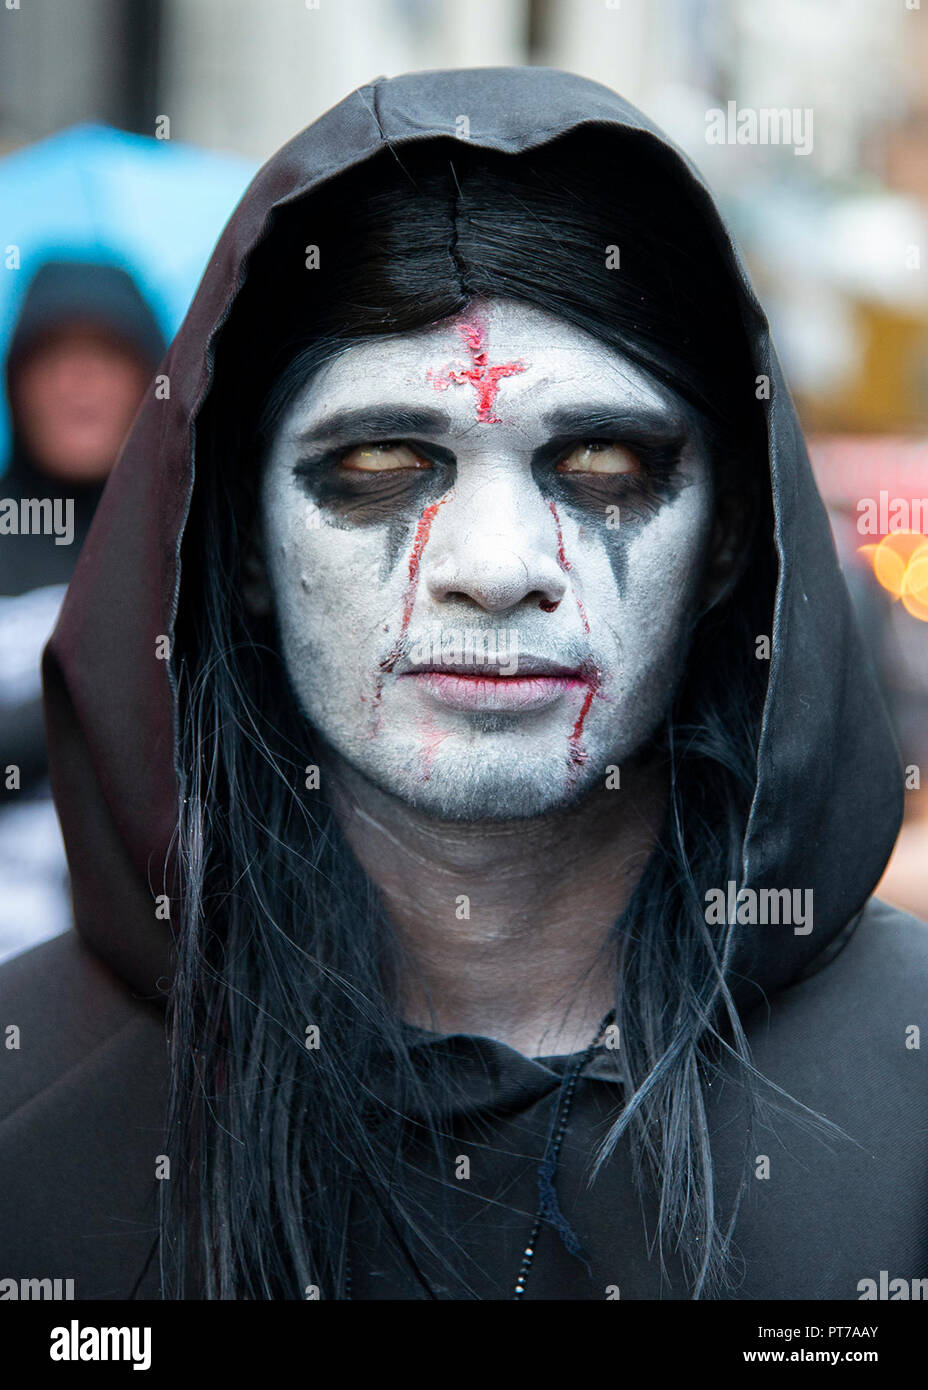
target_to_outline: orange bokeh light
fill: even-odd
[[[863,545],[857,551],[869,561],[878,581],[894,598],[900,600],[907,611],[920,621],[928,621],[928,536],[920,532],[897,531],[885,535],[879,543]]]

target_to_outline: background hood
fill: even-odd
[[[48,333],[73,323],[91,323],[107,330],[139,356],[152,371],[163,355],[166,344],[151,308],[128,272],[121,267],[86,261],[47,261],[38,270],[29,284],[9,342],[5,366],[5,376],[8,399],[15,372],[32,347]],[[13,420],[13,445],[7,472],[38,486],[54,486],[54,480],[40,470],[29,457]]]
[[[177,814],[172,686],[158,640],[172,633],[179,590],[179,549],[193,488],[193,423],[210,387],[215,339],[247,274],[247,258],[268,229],[272,213],[381,151],[454,134],[459,113],[470,113],[470,145],[510,153],[530,151],[584,126],[661,146],[713,235],[731,275],[757,375],[769,376],[768,450],[779,573],[755,794],[744,840],[745,886],[814,890],[814,930],[801,936],[784,927],[749,928],[732,970],[770,992],[793,980],[828,947],[863,905],[882,873],[902,820],[903,782],[894,740],[854,623],[824,509],[814,483],[799,425],[757,299],[705,183],[690,161],[636,109],[598,83],[555,70],[527,67],[414,73],[359,88],[282,148],[256,176],[224,231],[181,329],[160,369],[170,377],[170,400],[146,400],[105,491],[43,664],[51,775],[70,862],[77,927],[84,938],[138,993],[155,997],[169,981],[171,963],[171,924],[157,919],[154,895],[174,891],[171,849]]]
[[[152,374],[167,346],[150,307],[131,276],[121,267],[86,261],[45,261],[28,284],[9,344],[5,362],[6,397],[12,408],[14,379],[32,350],[49,332],[76,323],[91,323],[108,331],[138,357]],[[67,583],[73,571],[75,557],[87,533],[104,488],[104,481],[80,481],[52,476],[31,456],[20,423],[12,414],[10,449],[0,481],[0,498],[34,498],[73,502],[74,539],[71,545],[59,546],[53,537],[41,534],[6,536],[0,549],[0,595],[18,594],[50,585]]]

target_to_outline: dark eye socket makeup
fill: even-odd
[[[693,432],[684,417],[671,408],[608,409],[599,405],[556,410],[539,418],[541,426],[557,431],[531,453],[531,466],[539,487],[569,501],[597,508],[621,497],[649,513],[677,493],[679,459]],[[318,452],[300,457],[292,469],[324,504],[365,498],[396,504],[413,489],[432,487],[458,464],[453,450],[407,433],[376,434],[380,426],[415,426],[435,437],[451,433],[452,420],[439,409],[374,408],[340,411],[296,438],[298,446],[318,445]]]

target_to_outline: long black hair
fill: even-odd
[[[325,361],[360,339],[419,329],[457,314],[476,298],[508,296],[541,306],[625,354],[696,407],[710,441],[718,497],[737,500],[747,544],[741,577],[728,596],[697,620],[688,666],[659,739],[668,762],[669,800],[663,831],[610,942],[616,961],[616,1004],[627,1099],[597,1157],[601,1164],[625,1135],[637,1155],[638,1182],[658,1197],[658,1249],[678,1252],[694,1297],[723,1291],[730,1276],[730,1237],[740,1191],[721,1213],[708,1134],[705,1089],[723,1055],[740,1067],[749,1094],[755,1076],[726,973],[732,928],[705,923],[705,889],[742,877],[742,841],[753,788],[767,667],[755,658],[754,637],[770,630],[775,579],[765,425],[729,265],[658,149],[630,134],[621,142],[589,129],[530,154],[487,153],[453,140],[429,140],[401,156],[386,150],[309,198],[279,210],[256,251],[215,349],[213,385],[196,424],[196,487],[181,554],[181,589],[173,661],[178,694],[179,872],[168,1151],[181,1159],[162,1191],[162,1269],[169,1297],[258,1298],[344,1297],[349,1204],[353,1190],[375,1202],[428,1297],[417,1250],[442,1258],[440,1235],[394,1181],[407,1112],[432,1113],[443,1088],[412,1059],[406,1033],[390,1001],[400,948],[378,895],[347,847],[324,794],[304,774],[317,760],[314,736],[289,693],[273,622],[247,614],[242,595],[242,562],[266,437],[295,390]],[[383,1101],[382,1075],[392,1076],[391,1103]]]

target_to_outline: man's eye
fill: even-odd
[[[643,472],[642,465],[630,448],[619,443],[606,441],[589,441],[579,445],[557,463],[555,471],[563,473],[608,474],[639,474]]]
[[[349,471],[382,472],[433,468],[432,463],[417,453],[408,444],[387,442],[358,446],[345,453],[339,460],[338,469]]]

